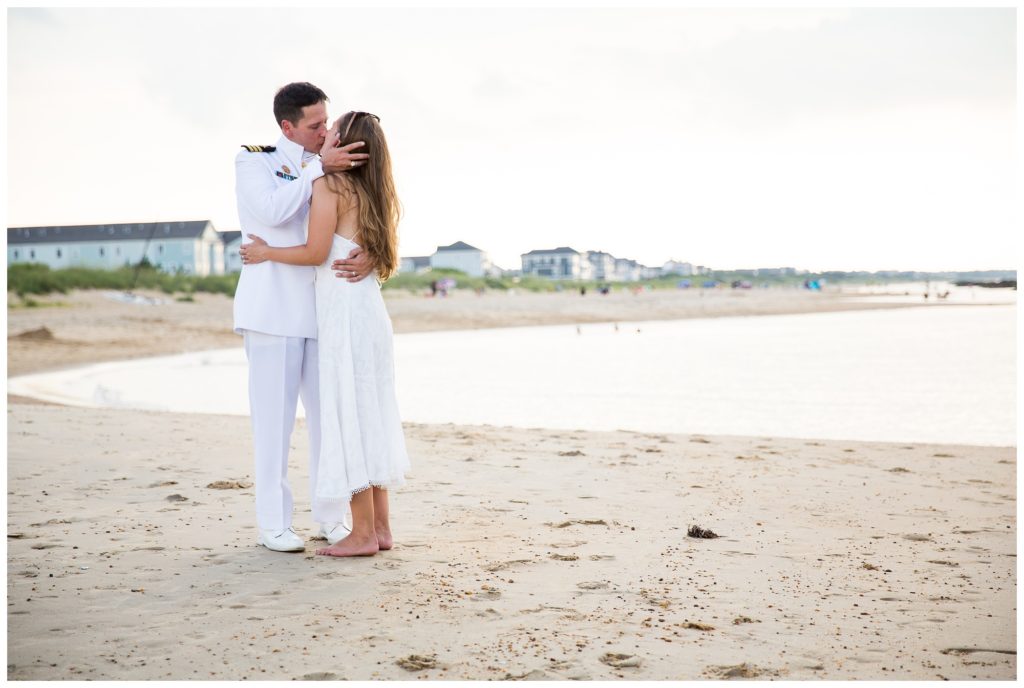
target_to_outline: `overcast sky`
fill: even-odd
[[[402,255],[423,255],[459,239],[486,250],[501,267],[518,268],[524,251],[567,245],[658,265],[671,258],[722,268],[789,266],[811,269],[1011,269],[1017,255],[1014,219],[1016,11],[1012,9],[699,10],[695,9],[166,9],[8,9],[8,225],[72,224],[209,218],[219,230],[237,229],[233,159],[241,144],[271,144],[280,136],[270,108],[275,89],[290,81],[309,80],[328,92],[332,118],[352,108],[378,113],[389,140],[405,215],[400,230]]]

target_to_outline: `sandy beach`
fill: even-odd
[[[250,426],[247,418],[61,407],[8,398],[8,679],[640,679],[1014,679],[1016,675],[1016,448],[406,424],[412,467],[407,486],[391,497],[395,549],[364,559],[318,558],[309,511],[307,440],[301,421],[293,435],[289,475],[296,502],[295,530],[307,540],[306,553],[273,553],[255,544]],[[10,375],[106,360],[241,345],[230,331],[230,299],[199,294],[195,302],[146,307],[115,303],[92,291],[54,297],[63,307],[7,310]],[[486,326],[799,312],[882,306],[829,294],[725,292],[709,297],[671,292],[589,299],[573,295],[459,295],[448,300],[388,297],[396,331]],[[688,537],[692,524],[713,531],[718,538]]]

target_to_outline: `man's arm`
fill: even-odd
[[[258,157],[266,154],[242,152],[236,159],[236,191],[240,204],[253,214],[262,225],[274,227],[281,225],[294,216],[311,197],[313,182],[325,174],[318,158],[310,161],[300,174],[299,178],[281,186],[275,182],[273,174],[267,170],[265,162]]]

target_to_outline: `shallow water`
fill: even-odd
[[[476,424],[563,428],[999,445],[1015,445],[1015,306],[948,306],[886,310],[628,323],[533,327],[403,334],[395,337],[398,396],[403,419],[410,422]],[[70,404],[140,408],[181,412],[247,414],[247,365],[241,348],[100,365],[9,380],[8,391]]]

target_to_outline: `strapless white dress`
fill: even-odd
[[[330,253],[325,263],[316,268],[315,294],[318,329],[318,350],[321,439],[316,500],[349,502],[354,494],[373,486],[387,489],[402,485],[410,465],[397,404],[394,378],[393,331],[375,271],[355,284],[336,277],[330,266],[337,259],[346,257],[357,243],[335,234]]]

